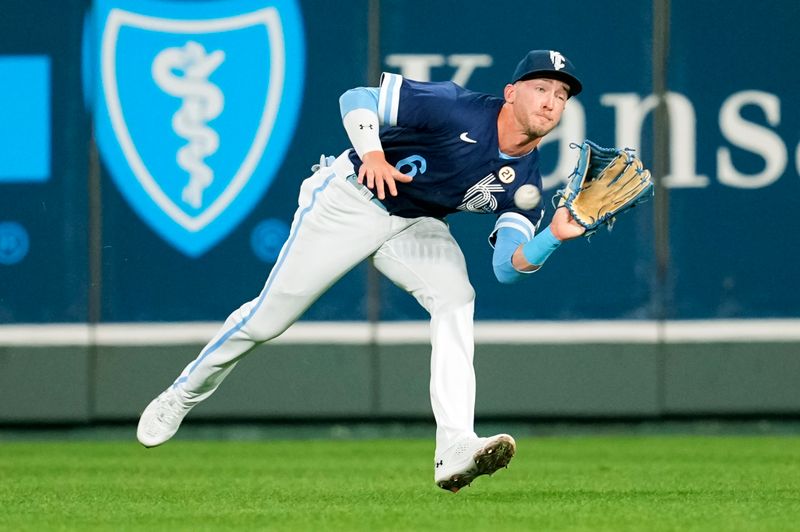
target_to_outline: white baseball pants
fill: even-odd
[[[296,321],[309,306],[342,276],[366,258],[372,257],[376,268],[411,295],[431,314],[431,342],[432,346],[430,392],[432,407],[437,424],[437,450],[442,451],[463,437],[474,436],[475,375],[473,368],[473,327],[474,291],[468,279],[463,254],[443,221],[426,217],[412,219],[393,216],[367,198],[346,177],[354,173],[346,151],[329,167],[322,168],[303,182],[289,237],[285,243],[261,293],[232,313],[217,334],[185,369],[173,385],[189,403],[199,402],[211,395],[240,359],[257,345],[277,337]]]

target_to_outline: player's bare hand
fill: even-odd
[[[586,229],[577,222],[574,219],[569,211],[566,207],[560,207],[556,209],[550,224],[550,229],[555,237],[562,241],[573,239],[581,236],[585,233]]]
[[[397,191],[396,182],[408,183],[412,181],[412,177],[402,173],[386,161],[383,151],[372,151],[363,155],[361,165],[358,176],[358,182],[365,185],[369,188],[375,190],[377,198],[384,200],[386,189],[391,196],[397,196]]]

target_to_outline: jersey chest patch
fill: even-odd
[[[498,201],[495,194],[504,193],[505,190],[494,173],[490,173],[468,189],[463,198],[461,204],[457,207],[459,210],[480,213],[488,213],[495,212],[498,206]]]

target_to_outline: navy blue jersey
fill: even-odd
[[[538,149],[519,158],[510,158],[499,153],[497,118],[504,101],[494,96],[468,91],[451,82],[420,82],[404,79],[400,75],[387,73],[382,76],[378,106],[378,112],[382,127],[380,137],[387,161],[414,179],[411,183],[397,183],[398,196],[387,196],[382,202],[391,214],[406,217],[429,216],[439,218],[460,211],[501,214],[518,213],[536,228],[542,216],[542,207],[527,211],[516,208],[513,198],[515,191],[524,184],[533,184],[541,191],[541,178]],[[357,172],[362,162],[354,151],[350,156]]]

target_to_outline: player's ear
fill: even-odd
[[[516,86],[513,84],[507,84],[504,89],[504,97],[507,103],[513,103],[515,95],[516,90]]]

